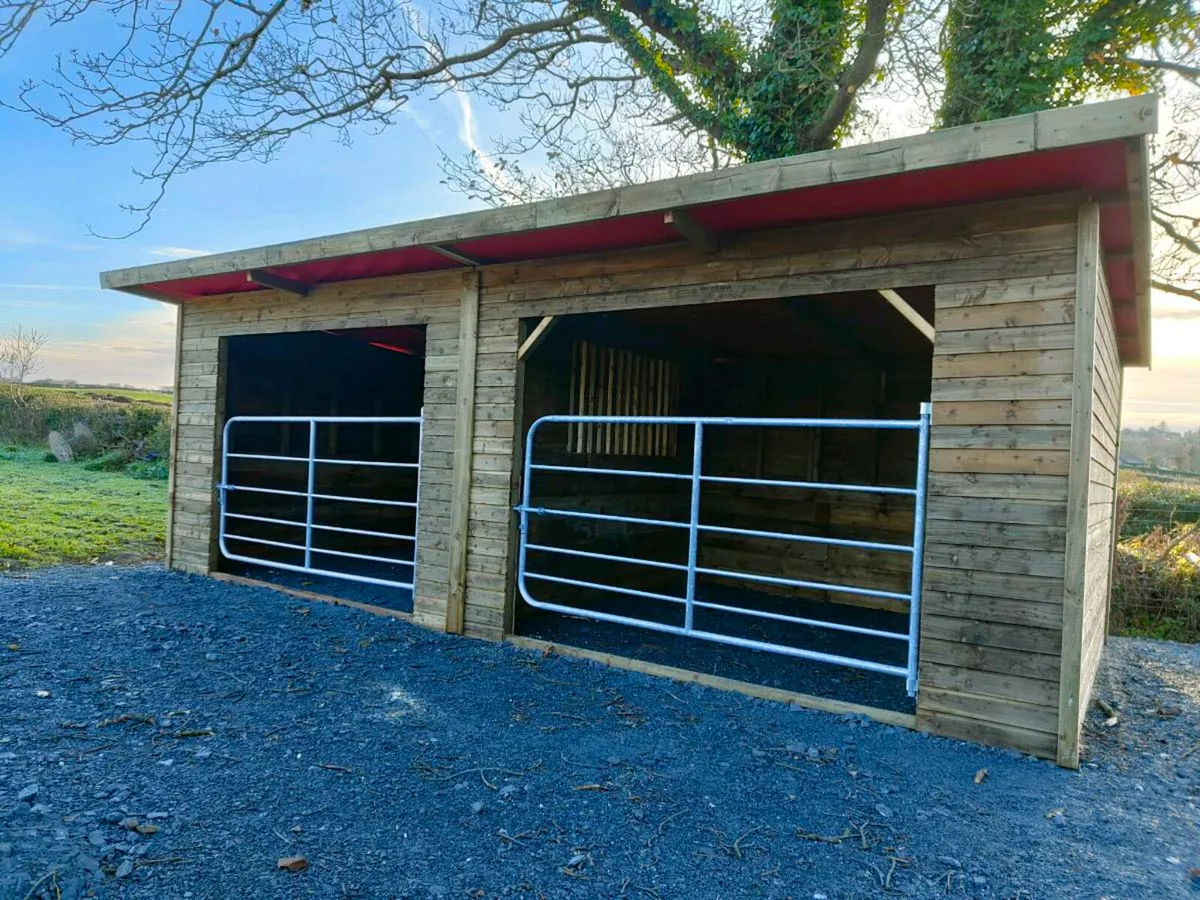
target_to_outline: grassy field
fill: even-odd
[[[43,461],[43,450],[0,450],[0,570],[72,562],[136,561],[161,558],[163,552],[166,514],[167,484],[163,480],[138,480],[122,473],[86,470],[85,463],[55,463]]]
[[[172,398],[170,394],[146,390],[102,387],[73,387],[27,386],[23,390],[31,396],[45,396],[52,397],[56,394],[64,394],[77,397],[122,398],[134,402],[155,405],[171,406]]]

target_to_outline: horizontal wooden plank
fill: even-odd
[[[999,304],[949,307],[940,307],[936,313],[936,327],[939,341],[945,333],[978,329],[1004,329],[1043,325],[1073,324],[1075,297],[1068,296],[1060,298]]]
[[[922,658],[919,669],[921,688],[931,687],[965,693],[998,697],[1041,705],[1057,707],[1059,691],[1058,680],[1030,678],[1012,674],[988,672],[935,663]]]
[[[1005,599],[1061,603],[1063,596],[1063,577],[1053,578],[1035,575],[1022,575],[984,570],[943,567],[927,564],[924,581],[927,588],[952,593],[961,593]]]
[[[930,446],[935,449],[967,448],[1029,450],[1068,450],[1070,443],[1070,427],[1045,425],[1025,426],[1001,425],[980,425],[962,426],[940,425],[931,429]]]
[[[941,425],[998,424],[1022,425],[1045,424],[1070,425],[1071,403],[1069,398],[1044,399],[962,400],[939,400],[935,398],[933,406],[933,423],[935,427]],[[951,380],[941,382],[950,386]]]
[[[925,557],[928,565],[944,568],[954,568],[985,571],[991,573],[1005,573],[1059,578],[1063,577],[1065,563],[1064,554],[1060,552],[1020,549],[967,546],[931,542],[927,542]]]
[[[931,542],[999,548],[1021,548],[1037,550],[1065,551],[1066,534],[1064,527],[1016,524],[1008,522],[993,522],[985,523],[956,520],[928,519],[926,529],[926,539]]]
[[[1056,400],[1070,401],[1072,379],[1070,375],[1020,375],[1011,376],[972,378],[935,378],[931,386],[931,396],[935,405],[952,401],[973,401]]]
[[[1069,450],[1058,450],[932,449],[929,454],[929,472],[958,473],[1054,475],[1066,476],[1069,468]]]
[[[1057,655],[1044,654],[967,644],[929,638],[922,641],[921,655],[932,663],[1009,675],[1017,675],[1029,678],[1056,681],[1059,677],[1060,661]]]
[[[939,495],[931,498],[927,505],[927,520],[945,520],[953,522],[978,522],[1023,525],[1064,526],[1066,521],[1066,503],[1042,502],[1022,500],[1003,500],[984,497],[960,497]]]
[[[973,618],[985,622],[1032,627],[1042,629],[1062,629],[1062,602],[1039,602],[1027,600],[1013,600],[976,595],[964,592],[954,592],[926,589],[922,598],[922,607],[926,614],[959,618]]]
[[[943,332],[939,329],[934,347],[934,355],[1066,349],[1074,346],[1074,325],[1039,325],[1037,326],[1011,327]]]
[[[961,473],[934,471],[929,474],[928,491],[931,498],[937,496],[962,497],[982,497],[996,499],[1015,499],[1039,501],[1066,502],[1067,478],[1061,475],[1035,475],[1004,473],[999,474],[983,473]]]
[[[926,711],[944,713],[963,718],[1039,732],[1057,736],[1058,710],[1047,705],[1035,704],[999,697],[952,691],[936,688],[924,688],[921,695],[921,705]]]
[[[1057,622],[1058,627],[1039,627],[982,621],[978,619],[946,616],[933,614],[927,608],[922,620],[921,631],[922,637],[958,643],[1058,655],[1061,650],[1061,621]]]
[[[1073,349],[1056,349],[1052,350],[1038,350],[936,355],[933,360],[933,375],[934,379],[985,377],[996,377],[1071,374],[1073,361]]]
[[[1057,735],[1015,727],[1010,725],[992,724],[976,719],[961,717],[938,711],[918,709],[918,728],[946,737],[1012,749],[1047,759],[1055,759],[1057,747]]]
[[[1019,277],[1004,280],[937,285],[935,296],[938,310],[953,307],[1011,303],[1023,301],[1033,301],[1060,298],[1073,298],[1075,294],[1076,273],[1072,272],[1049,276]]]

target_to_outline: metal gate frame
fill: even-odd
[[[922,586],[926,496],[931,404],[922,402],[918,420],[882,420],[810,418],[763,418],[549,415],[534,421],[526,438],[521,505],[514,508],[521,519],[517,585],[523,600],[535,608],[824,662],[905,678],[908,696],[916,696],[920,606]],[[702,468],[704,431],[708,427],[741,427],[839,428],[917,431],[918,455],[915,488],[705,475]],[[911,544],[896,544],[708,525],[700,523],[700,494],[703,483],[735,484],[832,491],[914,496],[913,538]],[[709,568],[697,565],[700,532],[728,534],[912,554],[911,590],[905,593]],[[554,423],[693,426],[694,432],[691,474],[589,467],[538,464],[534,462],[534,437],[541,426]],[[695,599],[697,574],[782,586],[836,591],[910,602],[908,632],[900,633],[729,606]],[[690,516],[687,522],[641,518],[531,506],[531,481],[535,470],[690,481]],[[528,543],[529,519],[534,515],[618,522],[688,530],[689,539],[686,565]],[[696,607],[907,642],[907,665],[903,667],[699,630],[693,626]],[[530,550],[686,572],[686,596],[680,597],[529,572],[527,555]],[[536,600],[530,595],[527,580],[552,582],[685,605],[683,627]]]
[[[418,548],[421,453],[423,442],[423,416],[412,417],[263,416],[233,416],[226,421],[223,432],[221,478],[216,488],[219,494],[219,549],[224,558],[292,571],[378,585],[412,590],[415,582],[416,557]],[[325,458],[317,457],[317,427],[327,424],[417,425],[418,457],[416,463]],[[417,486],[414,500],[408,501],[323,494],[315,493],[317,464],[353,465],[415,469]],[[412,535],[317,524],[314,520],[314,500],[324,500],[414,508],[414,523]],[[306,456],[230,453],[230,437],[234,425],[247,422],[289,424],[308,423],[308,451]],[[229,459],[253,459],[307,464],[307,480],[305,492],[229,484]],[[313,530],[336,532],[394,539],[414,543],[413,560],[406,560],[313,547]],[[305,522],[228,512],[226,500],[229,492],[239,491],[306,498]],[[356,559],[411,567],[412,577],[406,582],[336,571],[312,566],[313,554]],[[246,520],[304,528],[303,545],[227,533],[227,519]],[[304,564],[300,566],[234,553],[227,548],[227,538],[304,552]]]

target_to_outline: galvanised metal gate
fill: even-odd
[[[224,558],[292,571],[411,590],[415,581],[422,417],[247,416],[234,416],[227,421],[224,429],[221,481],[217,486],[220,501],[219,547]],[[343,424],[416,428],[416,462],[340,458],[318,456],[319,428]],[[413,470],[414,475],[411,499],[391,497],[366,497],[317,492],[317,466],[345,467],[362,466]],[[328,504],[349,504],[413,509],[412,529],[401,532],[352,528],[317,521],[316,502]],[[307,454],[299,455],[232,452],[234,432],[238,426],[262,423],[284,425],[307,424]],[[306,485],[303,491],[230,483],[230,461],[243,459],[267,462],[289,471],[303,464]],[[296,498],[304,500],[304,521],[230,511],[231,495],[239,493]],[[313,537],[321,534],[348,534],[393,542],[412,548],[408,559],[318,546]],[[402,580],[331,568],[340,559],[401,567],[410,573]],[[297,541],[285,541],[229,531],[231,526],[243,521],[296,529]],[[303,553],[303,564],[292,564],[229,549],[230,541]],[[332,560],[324,564],[314,563],[314,557]]]
[[[916,420],[870,420],[866,419],[603,416],[550,415],[532,424],[526,440],[522,502],[516,509],[520,518],[518,585],[523,600],[535,608],[851,667],[905,678],[908,694],[914,697],[917,689],[917,666],[930,418],[931,404],[924,403]],[[915,488],[706,475],[703,470],[703,447],[706,428],[749,428],[914,430],[919,438]],[[912,541],[898,544],[712,525],[701,522],[701,487],[708,483],[909,496],[915,498]],[[711,568],[698,565],[699,537],[705,532],[775,540],[823,544],[910,555],[912,560],[910,590],[906,593]],[[534,439],[540,427],[554,423],[578,426],[592,424],[682,426],[694,428],[691,474],[543,464],[535,460]],[[840,592],[909,602],[908,631],[895,632],[698,600],[695,583],[699,574],[768,585]],[[686,522],[531,506],[533,473],[556,472],[690,481],[690,517]],[[687,562],[676,563],[529,543],[530,520],[532,516],[584,519],[688,531]],[[697,629],[694,624],[697,608],[905,642],[907,646],[907,665],[902,667],[867,659],[838,655]],[[667,569],[687,573],[684,597],[530,571],[528,563],[529,551]],[[529,591],[529,581],[548,582],[683,605],[683,626],[538,600]]]

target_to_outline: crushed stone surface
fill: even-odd
[[[603,667],[585,661],[432,633],[404,622],[152,567],[52,569],[0,580],[0,899],[49,898],[661,898],[995,898],[1005,900],[1200,897],[1200,865],[1200,647],[1111,638],[1096,691],[1117,714],[1089,710],[1085,763],[1077,773],[1010,752],[968,745],[855,718],[820,713]]]

